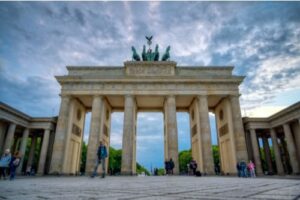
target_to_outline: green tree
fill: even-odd
[[[191,149],[189,150],[184,150],[179,153],[179,167],[180,173],[187,173],[188,171],[187,165],[191,160],[192,158]]]
[[[214,164],[215,166],[220,165],[220,159],[219,146],[217,145],[212,145],[213,156]]]
[[[148,170],[142,166],[137,162],[136,164],[137,174],[141,174],[143,171],[146,175],[150,176],[150,174]]]
[[[111,147],[109,149],[109,171],[111,175],[113,175],[120,174],[121,170],[122,151],[123,150],[117,150]]]
[[[163,168],[158,168],[158,175],[160,176],[165,175],[165,169]]]
[[[81,157],[80,168],[80,172],[83,173],[85,172],[86,161],[87,149],[87,145],[83,140],[82,146]]]

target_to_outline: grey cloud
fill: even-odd
[[[75,15],[80,25],[83,26],[85,25],[85,21],[83,13],[78,9],[75,9],[74,13],[75,11]]]

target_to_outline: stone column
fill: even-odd
[[[136,174],[135,166],[136,164],[134,146],[135,146],[135,135],[136,129],[135,125],[136,115],[136,105],[135,98],[131,95],[126,95],[125,98],[124,118],[123,131],[122,153],[122,160],[121,173],[124,175],[131,175]]]
[[[250,129],[250,133],[252,146],[254,159],[256,171],[257,174],[261,174],[263,173],[262,168],[260,155],[259,148],[258,144],[257,139],[256,133],[254,129]]]
[[[277,171],[277,172],[279,175],[283,175],[284,174],[284,170],[282,161],[280,151],[278,144],[276,133],[274,129],[270,129],[270,132],[272,140],[272,144],[274,152],[276,165]]]
[[[178,136],[177,129],[176,110],[176,101],[175,96],[171,95],[167,97],[166,98],[165,106],[166,124],[167,144],[168,151],[167,149],[168,157],[169,160],[171,157],[175,165],[173,172],[175,174],[179,174],[179,169],[178,150]]]
[[[61,95],[61,103],[59,115],[57,124],[56,129],[55,138],[53,148],[52,157],[51,162],[50,173],[56,173],[60,174],[62,171],[63,158],[64,150],[66,139],[65,137],[68,130],[69,121],[70,103],[70,96],[65,95]]]
[[[211,142],[211,135],[210,128],[209,115],[208,104],[206,95],[202,95],[197,97],[197,102],[199,109],[199,121],[200,132],[202,144],[203,165],[204,169],[204,173],[210,174],[214,174],[214,165],[212,149]]]
[[[94,96],[93,101],[92,108],[92,112],[90,129],[88,145],[87,153],[86,166],[86,173],[90,174],[93,172],[95,165],[97,157],[97,149],[99,145],[99,138],[101,126],[101,122],[103,119],[101,118],[103,109],[103,97],[101,96]]]
[[[47,157],[47,153],[49,142],[50,131],[49,129],[45,129],[43,137],[42,147],[41,148],[39,161],[37,173],[41,175],[45,174],[44,173],[46,157]]]
[[[298,128],[294,135],[295,135],[295,143],[297,150],[298,158],[298,162],[300,162],[300,117],[298,120]]]
[[[5,123],[4,122],[0,122],[0,155],[4,154],[3,153],[2,151],[4,147],[3,146],[5,140],[5,136],[7,127]]]
[[[14,138],[15,128],[16,130],[16,125],[15,123],[11,123],[9,126],[9,127],[6,137],[5,142],[3,147],[3,151],[4,153],[5,149],[9,149],[11,150],[12,143]]]
[[[246,145],[245,136],[242,119],[241,114],[239,99],[239,97],[238,95],[234,95],[229,97],[232,116],[233,131],[235,140],[235,145],[236,157],[237,161],[245,160],[246,162],[248,159],[247,149]]]
[[[36,145],[37,137],[35,136],[33,136],[31,140],[31,144],[27,163],[26,167],[27,165],[26,170],[28,167],[32,167],[32,165],[34,157],[34,153]]]
[[[268,168],[268,172],[273,173],[273,169],[271,155],[269,145],[268,139],[265,135],[264,137],[262,137],[263,142],[263,146],[266,160]]]
[[[292,165],[293,174],[298,174],[299,172],[299,163],[297,157],[296,149],[292,134],[290,128],[289,124],[285,124],[283,125],[285,137],[287,142],[287,146],[290,159],[291,167]]]
[[[25,156],[26,147],[28,139],[29,131],[28,127],[27,129],[26,127],[23,132],[23,134],[20,148],[19,150],[22,157],[20,163],[19,167],[17,169],[17,173],[21,173],[22,172],[22,168]]]

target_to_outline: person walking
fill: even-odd
[[[248,164],[248,168],[250,172],[250,177],[256,177],[255,172],[255,167],[254,163],[250,160]]]
[[[12,158],[9,165],[10,171],[10,180],[14,180],[15,178],[16,170],[20,163],[21,157],[20,153],[21,152],[17,151]]]
[[[105,160],[107,156],[107,151],[106,146],[102,143],[104,142],[100,141],[100,144],[97,151],[97,157],[96,164],[94,170],[94,171],[91,177],[92,177],[92,178],[96,176],[97,172],[97,171],[99,164],[102,164],[102,176],[100,177],[105,178]]]
[[[4,180],[6,180],[6,172],[9,167],[9,166],[11,159],[10,149],[6,149],[4,154],[1,158],[0,161],[0,179],[1,179],[3,175]]]

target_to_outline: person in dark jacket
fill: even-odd
[[[173,170],[175,166],[174,162],[173,161],[171,157],[169,163],[170,170],[170,174],[174,175],[173,174]]]
[[[170,172],[170,165],[169,161],[166,160],[165,163],[165,168],[166,174],[167,176]]]
[[[192,159],[189,164],[189,167],[193,174],[194,175],[196,175],[197,163],[193,158]]]
[[[102,143],[104,142],[100,141],[100,144],[97,151],[97,158],[95,168],[93,173],[91,177],[95,177],[97,173],[97,171],[99,164],[102,164],[102,178],[105,178],[105,160],[107,156],[107,151],[106,146]]]
[[[21,156],[19,151],[17,151],[12,158],[9,165],[10,171],[10,180],[14,180],[15,178],[16,170],[20,163]]]

